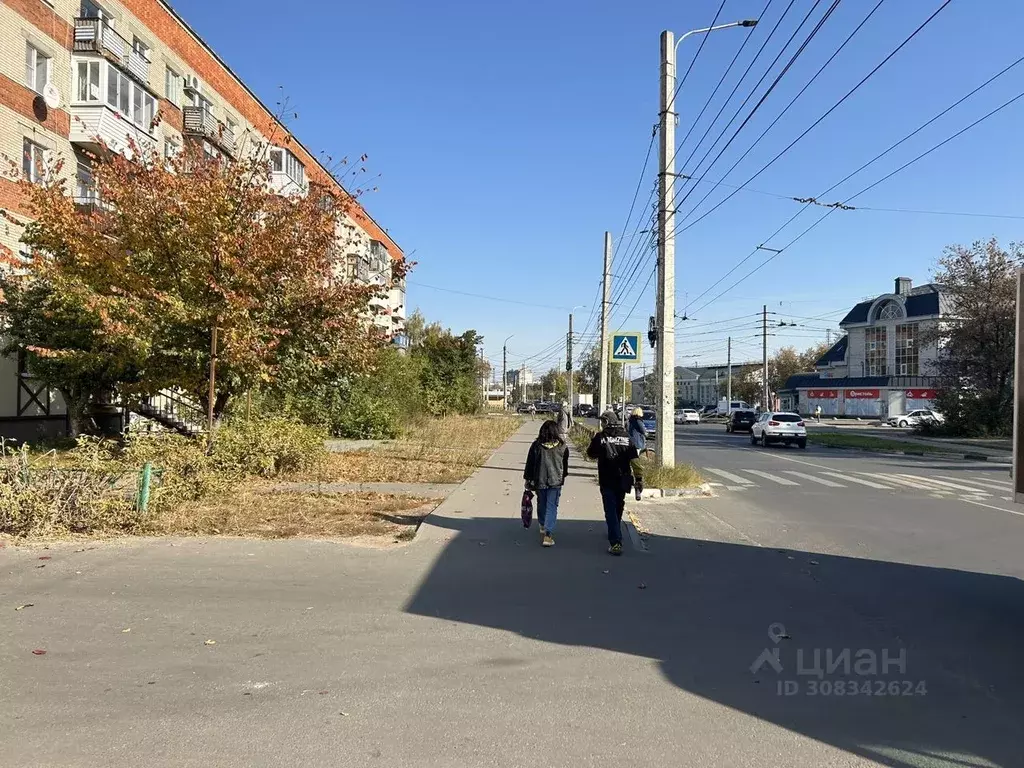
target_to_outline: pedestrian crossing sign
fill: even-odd
[[[612,347],[611,362],[637,364],[641,363],[641,344],[640,340],[641,334],[638,332],[617,332],[612,335]]]

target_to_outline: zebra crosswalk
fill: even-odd
[[[712,487],[729,491],[744,491],[766,487],[783,487],[791,490],[803,487],[834,490],[851,488],[861,493],[866,489],[902,493],[915,492],[938,498],[953,497],[969,500],[1011,500],[1012,486],[1011,481],[981,472],[965,472],[950,476],[937,477],[906,472],[866,472],[821,470],[811,471],[782,470],[775,472],[751,468],[739,468],[699,467]]]

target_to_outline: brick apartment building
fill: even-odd
[[[274,115],[164,0],[1,0],[0,5],[0,160],[21,160],[22,169],[29,177],[63,159],[62,173],[77,199],[95,201],[87,152],[99,148],[98,139],[116,151],[125,146],[127,137],[170,156],[188,142],[198,142],[207,153],[232,158],[252,144],[280,141],[287,132]],[[373,322],[389,337],[401,341],[405,322],[405,285],[391,283],[390,262],[404,258],[401,249],[361,206],[354,206],[339,238],[349,278],[389,287],[387,299],[375,301]],[[65,418],[60,396],[34,383],[20,361],[0,357],[0,436],[60,432]],[[305,194],[313,183],[341,193],[341,186],[294,135],[288,145],[270,149],[274,188],[285,194]],[[17,217],[28,214],[16,183],[0,178],[0,207]],[[0,221],[0,244],[16,253],[23,252],[19,226]],[[152,127],[156,113],[162,118]]]

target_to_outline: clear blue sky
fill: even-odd
[[[284,7],[264,0],[174,0],[175,7],[267,103],[274,104],[281,85],[300,116],[293,129],[309,148],[336,156],[368,153],[371,172],[381,174],[378,191],[362,201],[418,265],[410,278],[409,306],[458,331],[472,327],[484,335],[487,357],[500,364],[502,339],[511,334],[510,361],[516,364],[564,338],[568,312],[440,292],[426,285],[561,308],[578,305],[576,330],[591,332],[605,229],[620,238],[658,112],[659,33],[708,26],[721,0],[655,0],[630,4],[601,0],[496,3],[461,0],[382,0],[360,3],[307,0]],[[706,364],[725,360],[725,335],[737,336],[735,357],[759,357],[760,343],[747,319],[705,326],[714,321],[753,316],[765,303],[782,318],[830,316],[772,336],[770,346],[814,344],[858,298],[886,292],[897,274],[926,282],[944,246],[997,236],[1004,241],[1024,239],[1024,220],[870,211],[838,211],[770,264],[705,308],[699,307],[771,254],[755,256],[700,301],[692,301],[761,243],[780,249],[824,212],[813,206],[774,239],[766,239],[800,207],[796,202],[742,190],[727,203],[677,238],[677,307],[696,316],[679,328],[677,362]],[[955,0],[866,84],[749,186],[760,191],[800,197],[815,196],[1022,55],[1024,4],[1011,0]],[[876,0],[844,0],[733,144],[712,167],[697,162],[815,1],[797,0],[691,162],[679,171],[739,185],[810,125],[941,5],[941,0],[886,0],[858,34],[733,172],[723,175],[874,6]],[[860,206],[1024,216],[1019,193],[1024,147],[1019,137],[1024,98],[858,199]],[[710,35],[679,96],[681,140],[746,36],[751,36],[725,84],[678,156],[684,160],[790,1],[773,0],[756,30],[726,30]],[[843,200],[1024,90],[1023,63],[824,199]],[[624,318],[653,269],[654,259],[645,253],[639,277],[614,316],[614,326],[644,330],[653,306],[653,283],[636,305],[635,317]],[[759,15],[767,0],[726,0],[719,23]],[[831,2],[824,1],[739,116],[744,116]],[[680,207],[685,214],[712,188],[698,215],[734,190],[700,183]],[[696,36],[680,47],[680,77],[700,45]],[[656,145],[637,205],[644,206],[655,177]],[[540,371],[557,361],[553,352],[527,363]],[[616,273],[629,265],[628,243],[617,254]]]

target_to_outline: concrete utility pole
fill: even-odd
[[[659,334],[655,355],[658,378],[657,387],[655,453],[658,465],[670,467],[675,465],[674,390],[675,326],[675,243],[674,238],[675,216],[674,208],[675,162],[675,129],[677,116],[674,110],[674,96],[676,81],[676,42],[672,31],[664,31],[661,36],[660,117],[659,135],[660,157],[658,224],[658,305],[656,309],[656,320]]]
[[[680,36],[677,42],[672,31],[663,31],[661,35],[659,191],[658,212],[658,299],[656,313],[659,336],[655,357],[659,389],[656,407],[657,423],[655,443],[656,460],[660,466],[675,466],[674,400],[675,396],[675,202],[674,198],[675,168],[675,128],[677,120],[675,109],[676,75],[676,57],[678,45],[689,36],[735,27],[754,27],[758,20],[744,20],[690,31]]]
[[[765,411],[770,410],[768,403],[769,390],[768,377],[767,335],[767,306],[763,305],[763,371],[762,394],[762,407]]]
[[[606,231],[604,237],[604,253],[602,287],[600,355],[599,390],[599,414],[603,414],[609,406],[609,321],[611,285],[612,237],[610,232]]]
[[[728,337],[727,348],[727,365],[728,369],[727,388],[727,408],[731,407],[732,395],[732,376],[731,353],[731,337]]]
[[[503,410],[508,410],[508,390],[507,367],[507,341],[514,337],[514,334],[506,338],[503,343],[503,368],[502,372],[503,396]]]
[[[569,312],[566,358],[567,390],[570,414],[574,404],[573,401],[573,312]]]

